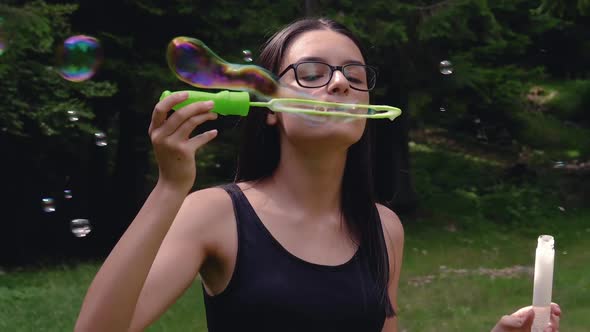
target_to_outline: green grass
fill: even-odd
[[[541,148],[549,151],[553,150],[560,151],[562,158],[568,158],[568,150],[576,150],[585,157],[590,154],[590,130],[583,127],[568,126],[562,121],[550,114],[521,113],[517,115],[526,125],[521,134],[521,140],[533,147],[537,148]],[[559,155],[560,153],[553,153]]]
[[[587,239],[590,235],[589,211],[552,220],[531,220],[529,228],[492,227],[488,224],[475,223],[465,227],[459,226],[452,228],[446,223],[426,223],[406,226],[406,243],[404,264],[400,284],[400,325],[410,331],[488,331],[500,316],[530,303],[532,294],[532,276],[526,272],[512,276],[503,276],[478,275],[479,268],[500,269],[519,266],[533,268],[536,235],[547,233],[555,236],[557,246],[555,262],[555,274],[553,300],[561,304],[564,314],[562,331],[586,331],[590,325],[590,318],[587,313],[590,308],[590,287],[585,277],[590,271],[590,266],[584,263],[590,260]],[[444,270],[464,269],[468,272],[463,275],[457,273],[445,276]]]
[[[485,331],[490,329],[500,316],[530,303],[532,294],[532,277],[528,274],[519,274],[514,277],[477,275],[478,268],[499,269],[516,266],[533,267],[537,234],[552,233],[556,238],[557,248],[555,265],[554,300],[561,304],[564,314],[561,330],[571,332],[586,331],[590,323],[590,291],[586,276],[590,274],[590,253],[587,239],[590,235],[589,212],[581,210],[564,214],[559,220],[532,220],[529,228],[512,229],[507,226],[494,226],[479,222],[453,228],[443,222],[420,221],[406,226],[406,244],[399,296],[400,331]],[[81,264],[74,267],[58,267],[29,271],[13,271],[0,275],[0,331],[71,331],[87,287],[98,268],[99,264]],[[149,331],[206,331],[204,309],[200,285],[196,282]],[[448,270],[466,269],[466,273],[443,274]]]

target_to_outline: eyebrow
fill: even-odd
[[[327,63],[327,61],[325,58],[319,57],[310,56],[308,57],[303,57],[299,59],[298,59],[297,63],[305,61],[318,61]],[[363,65],[365,64],[357,60],[349,59],[343,62],[346,64],[358,64]]]

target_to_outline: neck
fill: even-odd
[[[347,150],[317,151],[296,151],[293,147],[281,146],[281,156],[278,167],[268,181],[270,197],[277,205],[293,211],[299,211],[302,215],[311,216],[333,216],[341,212],[341,197],[342,181],[347,155]]]

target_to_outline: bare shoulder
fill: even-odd
[[[227,193],[221,188],[213,187],[193,192],[186,197],[172,227],[177,229],[184,233],[188,240],[195,242],[196,238],[200,238],[204,246],[210,247],[228,227],[233,220],[234,213],[231,199]]]
[[[213,187],[191,192],[185,199],[183,206],[186,209],[196,212],[204,216],[214,216],[225,212],[229,208],[231,212],[232,206],[231,199],[224,189],[217,187]]]
[[[403,246],[404,234],[404,229],[402,224],[397,214],[387,207],[381,204],[377,203],[376,205],[378,210],[382,225],[386,236],[390,243],[397,247],[399,246]]]

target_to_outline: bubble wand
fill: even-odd
[[[196,102],[210,100],[214,100],[214,108],[210,111],[223,115],[233,115],[246,116],[249,112],[250,106],[259,107],[265,107],[275,112],[295,113],[312,115],[377,119],[387,118],[393,121],[401,112],[400,108],[384,105],[370,105],[337,103],[306,99],[288,98],[275,98],[265,102],[251,102],[248,92],[238,92],[225,90],[217,93],[209,93],[198,91],[177,91],[188,93],[188,99],[174,106],[173,109],[177,110],[189,104]],[[174,92],[164,91],[159,99],[161,100]]]
[[[338,117],[380,119],[386,118],[393,120],[401,114],[401,109],[385,105],[372,105],[337,103],[309,99],[287,98],[278,98],[258,102],[250,101],[249,91],[265,96],[275,95],[279,88],[279,84],[271,73],[260,67],[252,65],[238,65],[229,63],[223,60],[212,51],[200,40],[188,37],[176,37],[169,44],[167,50],[167,58],[168,64],[173,73],[182,81],[196,87],[212,89],[225,89],[218,93],[209,93],[198,91],[188,91],[188,99],[174,107],[175,110],[194,102],[209,100],[213,100],[215,105],[212,111],[222,115],[235,115],[246,116],[251,106],[260,107],[265,107],[275,112],[295,113],[322,116],[333,116]],[[164,91],[159,99],[161,100],[174,92]],[[226,89],[247,90],[245,91],[227,91]]]
[[[531,332],[540,332],[544,331],[550,321],[551,311],[551,302],[554,267],[554,257],[555,253],[554,246],[554,237],[550,235],[539,235],[536,251],[534,279],[533,298],[532,304],[535,314],[534,321],[532,327]]]

